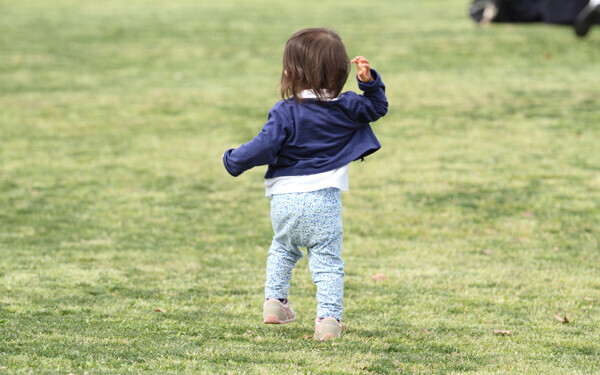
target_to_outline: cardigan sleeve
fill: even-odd
[[[223,156],[223,162],[226,169],[232,176],[237,177],[245,171],[257,166],[270,164],[274,162],[286,138],[286,132],[284,128],[284,124],[274,107],[269,113],[267,122],[263,127],[260,133],[249,142],[242,145],[236,149],[230,149],[225,152]]]
[[[388,112],[388,102],[385,93],[385,86],[380,76],[376,70],[371,69],[371,74],[374,80],[369,82],[362,82],[357,78],[359,89],[363,91],[363,95],[357,96],[359,99],[354,110],[356,119],[362,122],[373,122],[382,117]]]

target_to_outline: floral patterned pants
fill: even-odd
[[[321,318],[331,317],[341,320],[342,316],[344,263],[341,257],[342,240],[343,236],[341,192],[338,188],[327,188],[321,190],[304,193],[274,194],[271,199],[271,216],[274,232],[273,242],[269,250],[267,262],[267,277],[265,285],[265,297],[283,299],[288,297],[292,273],[297,261],[303,258],[301,247],[306,247],[312,279],[317,287],[317,316]]]

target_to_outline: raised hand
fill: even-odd
[[[368,82],[373,81],[373,79],[370,72],[370,67],[369,62],[365,57],[361,56],[358,56],[351,60],[351,63],[356,63],[357,65],[357,75],[358,79],[362,82]]]

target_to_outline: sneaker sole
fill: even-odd
[[[337,339],[336,335],[329,333],[327,334],[326,334],[321,338],[317,340],[319,341],[325,341],[329,339]]]
[[[290,319],[281,321],[277,316],[273,315],[267,315],[264,319],[264,324],[284,324],[289,323],[295,321],[295,318]]]

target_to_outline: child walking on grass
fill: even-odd
[[[316,298],[318,302],[314,339],[341,338],[344,264],[341,257],[342,237],[342,216],[341,191],[348,191],[348,168],[350,163],[373,153],[381,147],[369,124],[387,114],[388,105],[384,85],[378,73],[371,68],[367,59],[359,55],[350,62],[341,38],[334,31],[323,28],[302,29],[290,37],[285,46],[281,79],[281,100],[270,110],[266,124],[255,138],[236,149],[229,149],[222,156],[225,168],[233,176],[238,176],[245,171],[258,165],[269,165],[265,177],[266,196],[271,197],[271,214],[274,236],[268,253],[263,316],[265,324],[285,324],[295,320],[295,314],[290,305],[288,297],[293,268],[303,256],[302,247],[306,247],[313,281],[317,288]],[[351,63],[356,63],[358,86],[365,93],[341,92],[350,73]]]

